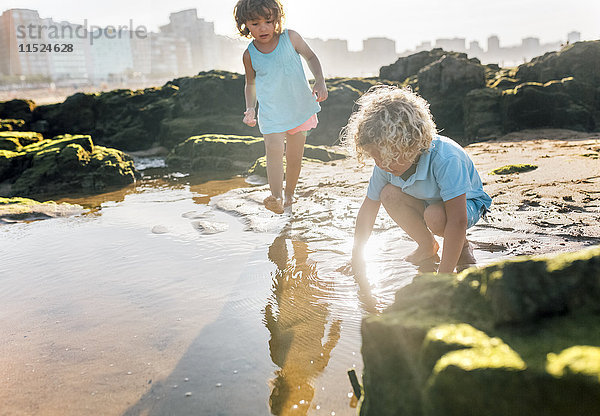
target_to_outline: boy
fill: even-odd
[[[360,162],[366,155],[373,158],[376,164],[371,177],[366,197],[360,209],[356,220],[353,255],[353,265],[361,261],[363,248],[370,235],[381,203],[392,219],[418,244],[418,248],[405,259],[417,264],[429,259],[438,260],[437,254],[439,246],[433,234],[445,238],[438,273],[452,273],[458,264],[473,264],[474,260],[470,246],[466,238],[466,230],[477,222],[491,205],[491,198],[484,192],[481,180],[472,161],[463,148],[450,139],[438,135],[427,102],[410,90],[387,86],[377,86],[372,88],[357,101],[359,109],[352,114],[343,134],[344,141],[352,143]]]

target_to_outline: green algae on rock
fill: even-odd
[[[19,131],[24,129],[25,127],[25,121],[20,119],[0,119],[0,132],[7,131]]]
[[[53,201],[39,202],[31,199],[18,197],[12,198],[6,198],[0,197],[0,223],[5,222],[29,221],[57,217],[76,215],[80,214],[85,210],[79,205],[64,203],[57,203]]]
[[[0,150],[0,182],[8,182],[10,186],[10,195],[27,196],[41,194],[57,194],[71,192],[99,192],[111,188],[124,186],[134,182],[139,175],[135,169],[132,159],[121,151],[94,145],[90,136],[82,135],[63,135],[50,140],[38,140],[40,137],[34,136],[35,141],[29,144],[21,145],[28,142],[29,138],[18,138],[14,151]]]
[[[198,171],[209,170],[228,171],[233,174],[248,173],[262,176],[261,164],[265,164],[264,160],[264,141],[263,137],[210,134],[191,137],[184,142],[176,146],[167,157],[166,161],[170,168],[182,169],[189,171]],[[342,153],[319,146],[305,145],[305,156],[310,159],[325,161],[336,160],[347,157]]]
[[[19,151],[24,147],[29,145],[43,140],[43,136],[39,133],[35,132],[7,131],[0,131],[0,150]]]
[[[489,174],[498,175],[505,175],[509,174],[526,172],[531,171],[537,169],[537,166],[532,164],[514,164],[510,165],[506,165],[492,170]]]
[[[368,316],[362,322],[365,397],[361,407],[361,416],[380,416],[404,414],[429,416],[526,414],[531,415],[600,414],[600,254],[600,246],[579,252],[541,257],[524,257],[497,263],[481,269],[469,269],[457,275],[424,275],[416,277],[412,283],[397,292],[395,303],[380,316]]]

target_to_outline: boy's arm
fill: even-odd
[[[376,201],[366,197],[362,204],[357,215],[354,238],[354,244],[352,254],[352,260],[353,264],[356,262],[362,262],[363,256],[363,249],[372,231],[381,203],[380,201]]]
[[[453,273],[458,262],[462,248],[465,242],[467,225],[466,196],[467,195],[463,194],[452,199],[445,201],[444,205],[446,213],[446,224],[444,232],[444,241],[441,261],[438,271],[440,273]]]
[[[317,97],[317,101],[320,102],[327,100],[328,94],[320,62],[316,55],[304,40],[297,32],[288,29],[290,40],[296,51],[306,60],[307,64],[315,79],[315,83],[313,87],[313,92]]]
[[[248,50],[246,50],[243,55],[243,62],[245,70],[245,89],[244,91],[245,95],[246,109],[244,113],[244,117],[243,122],[251,127],[256,126],[256,113],[255,109],[257,100],[256,97],[256,93],[255,78],[256,74],[252,66],[250,54]]]

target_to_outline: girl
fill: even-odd
[[[242,56],[245,70],[245,90],[246,110],[242,121],[249,126],[256,126],[256,100],[259,104],[258,122],[260,131],[264,136],[267,165],[267,175],[271,193],[264,201],[265,207],[278,214],[283,213],[285,207],[291,206],[300,171],[307,131],[315,127],[318,121],[316,114],[320,109],[318,102],[324,101],[328,95],[320,63],[317,57],[299,34],[291,30],[282,30],[283,9],[279,0],[239,0],[235,7],[234,12],[237,27],[241,35],[253,39]],[[315,84],[311,91],[304,72],[300,56],[304,58],[315,79]],[[283,160],[284,150],[286,158],[286,179],[285,192],[283,196]]]

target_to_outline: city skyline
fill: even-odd
[[[245,42],[216,34],[214,23],[199,17],[196,8],[169,13],[169,23],[159,27],[158,32],[154,32],[130,19],[127,25],[98,26],[85,19],[82,24],[60,20],[55,20],[54,16],[41,16],[37,10],[19,8],[4,11],[0,17],[0,74],[11,76],[39,76],[61,82],[100,82],[110,79],[136,79],[148,77],[172,77],[193,75],[201,71],[216,69],[242,73],[243,69],[239,58],[246,46]],[[464,53],[480,59],[482,63],[494,63],[503,66],[515,66],[545,53],[560,49],[561,41],[545,43],[534,37],[523,38],[520,45],[502,46],[500,37],[493,35],[488,37],[485,45],[459,37],[438,39],[422,42],[413,49],[398,53],[395,40],[384,37],[367,38],[362,41],[362,49],[357,51],[348,50],[348,40],[336,39],[305,38],[320,58],[327,77],[344,76],[377,76],[381,67],[392,64],[399,57],[435,48]],[[581,33],[574,31],[567,34],[568,42],[581,41]],[[54,48],[50,54],[48,47]]]
[[[386,0],[371,0],[368,10],[374,12],[372,16],[365,12],[365,7],[358,2],[346,1],[343,8],[333,2],[318,2],[314,0],[283,0],[286,13],[286,26],[295,29],[305,38],[338,39],[347,40],[349,50],[362,50],[362,41],[369,38],[383,37],[395,40],[397,52],[414,49],[421,43],[442,38],[465,38],[468,42],[477,41],[483,46],[490,35],[497,35],[502,41],[502,46],[517,45],[525,38],[534,37],[545,43],[567,40],[565,35],[572,31],[580,31],[582,40],[600,39],[600,28],[596,22],[600,14],[600,3],[588,0],[572,0],[566,8],[564,3],[557,0],[532,0],[525,3],[509,0],[499,7],[495,4],[470,0],[449,3],[438,0],[425,0],[417,4],[402,4]],[[65,0],[58,4],[35,0],[3,0],[3,9],[26,8],[38,10],[40,14],[80,24],[86,18],[91,25],[103,26],[112,25],[126,25],[132,18],[137,24],[146,26],[148,30],[157,32],[160,26],[167,25],[169,13],[190,8],[197,8],[199,17],[214,23],[215,33],[235,38],[236,34],[232,16],[235,0],[221,0],[217,3],[206,0],[174,0],[154,5],[151,10],[143,2],[136,0],[125,2],[114,0],[105,0],[101,5]]]

